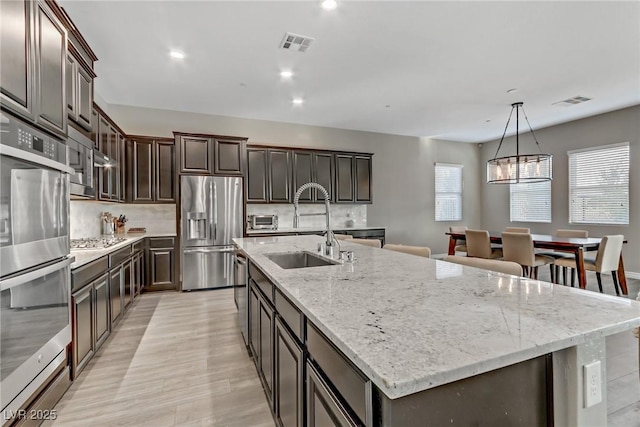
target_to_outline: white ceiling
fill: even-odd
[[[337,9],[331,12],[320,9],[318,1],[107,1],[59,0],[98,56],[96,91],[109,103],[415,136],[426,136],[475,143],[501,137],[513,101],[522,101],[531,124],[535,129],[629,106],[640,104],[640,1],[492,1],[340,1]],[[307,53],[292,52],[277,48],[286,31],[315,38]],[[579,95],[594,99],[571,107],[552,106],[556,102]],[[182,50],[187,57],[179,62],[168,58],[170,49]],[[287,81],[278,76],[281,69],[291,69],[296,75]],[[292,106],[292,97],[299,96],[306,100],[302,106]],[[506,91],[517,87],[513,95]]]

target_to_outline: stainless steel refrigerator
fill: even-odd
[[[236,237],[242,237],[244,220],[243,207],[243,187],[241,178],[231,177],[196,176],[181,176],[181,272],[182,290],[190,290],[234,286],[234,255],[232,239]]]

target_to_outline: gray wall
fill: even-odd
[[[625,270],[636,273],[640,278],[640,219],[640,105],[543,129],[534,130],[544,152],[553,154],[552,209],[552,223],[521,223],[513,224],[526,226],[539,233],[551,233],[558,228],[573,228],[588,229],[590,236],[598,237],[610,234],[624,234],[628,241],[623,250]],[[568,158],[567,151],[577,149],[612,144],[621,142],[630,142],[630,224],[626,226],[576,226],[569,224],[568,177]],[[489,185],[485,183],[482,187],[483,199],[482,208],[483,228],[491,230],[502,230],[509,222],[509,185]],[[481,152],[482,165],[496,154],[498,140],[483,145]],[[535,145],[528,132],[521,139],[521,151],[536,152]],[[505,140],[499,155],[508,155],[515,153],[515,141],[513,137]]]
[[[448,241],[444,233],[451,223],[435,223],[434,218],[434,162],[464,164],[463,177],[464,184],[463,223],[471,227],[479,227],[481,223],[480,191],[481,185],[480,175],[479,150],[476,145],[392,135],[246,119],[115,105],[106,105],[105,110],[127,134],[162,136],[173,136],[172,131],[209,133],[248,137],[251,144],[262,144],[347,150],[373,153],[373,204],[367,207],[368,225],[387,227],[388,242],[431,246],[433,253],[446,253]]]

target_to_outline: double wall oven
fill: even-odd
[[[10,422],[12,415],[29,403],[51,379],[63,374],[67,364],[66,349],[71,340],[70,321],[70,265],[73,260],[69,255],[69,176],[75,171],[68,166],[67,148],[62,142],[50,137],[7,113],[0,111],[0,317],[0,353],[1,401],[3,413],[2,424]]]

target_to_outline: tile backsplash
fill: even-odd
[[[150,233],[176,233],[176,204],[121,204],[71,200],[70,205],[70,239],[99,236],[102,231],[100,217],[102,212],[109,212],[114,216],[125,215],[128,219],[125,229],[143,227]]]
[[[331,204],[330,208],[331,216],[331,223],[333,227],[351,227],[349,221],[353,221],[353,227],[367,227],[367,205],[350,205]],[[292,204],[246,204],[247,215],[278,215],[278,220],[279,228],[291,228],[293,224],[294,208]],[[300,218],[299,228],[316,227],[323,228],[326,223],[324,216],[311,216]],[[325,209],[324,204],[299,204],[299,213],[309,213],[324,212]]]

